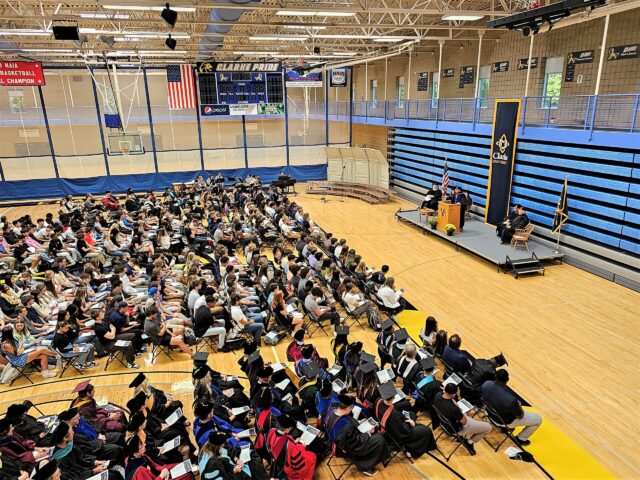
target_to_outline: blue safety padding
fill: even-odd
[[[192,181],[201,173],[205,178],[211,174],[216,174],[218,169],[206,172],[198,171],[105,176],[71,179],[60,178],[10,181],[0,182],[0,200],[17,200],[27,198],[46,198],[61,197],[68,194],[77,195],[83,195],[89,192],[97,194],[101,194],[108,190],[115,192],[125,192],[129,187],[136,191],[161,190],[175,183],[180,183]],[[285,171],[289,175],[301,182],[316,180],[323,180],[327,178],[327,168],[326,164],[281,167],[244,168],[225,170],[220,170],[225,177],[232,177],[245,176],[249,173],[260,176],[264,183],[270,183],[278,177],[281,171]]]
[[[629,188],[629,192],[632,193],[639,194],[640,196],[640,183],[636,183],[634,184],[630,184]]]
[[[626,192],[629,186],[628,182],[619,181],[601,177],[579,174],[570,174],[570,180],[573,185],[578,184],[586,185],[596,187],[599,189],[608,189]],[[563,181],[566,175],[564,172],[550,170],[546,168],[528,165],[524,165],[516,161],[514,172],[522,174],[536,175],[545,178],[555,179]]]
[[[633,167],[631,176],[634,178],[640,179],[640,168],[634,168]]]
[[[624,219],[626,222],[634,224],[640,226],[640,214],[631,212],[626,212],[624,215]],[[637,238],[639,242],[640,240],[640,236],[638,236]]]
[[[640,210],[640,199],[630,198],[628,198],[626,203],[627,207],[636,209]]]

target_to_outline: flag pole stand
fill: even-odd
[[[553,253],[556,255],[560,254],[559,247],[560,243],[561,225],[558,230],[558,234],[557,239],[556,248]]]

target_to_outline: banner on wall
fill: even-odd
[[[608,49],[608,53],[607,60],[609,61],[629,59],[638,58],[639,49],[640,45],[637,44],[635,45],[615,46]]]
[[[485,218],[485,222],[494,225],[504,220],[508,213],[514,161],[516,149],[517,126],[518,128],[521,100],[496,100],[494,112],[493,132],[490,153],[490,165]]]
[[[286,69],[285,76],[286,87],[289,88],[305,87],[318,88],[323,86],[322,76],[322,72],[299,72],[292,69]]]
[[[499,62],[495,62],[492,66],[492,72],[497,73],[503,73],[508,71],[509,69],[509,61],[501,61]]]
[[[452,68],[442,69],[442,77],[444,78],[453,77],[455,73],[455,70]]]
[[[281,62],[198,62],[196,66],[198,73],[204,74],[220,72],[279,72],[282,70],[282,66]]]
[[[417,91],[428,91],[429,77],[429,73],[427,72],[420,72],[418,74]]]
[[[45,80],[41,62],[5,61],[0,61],[0,86],[45,86]]]
[[[529,66],[528,58],[523,58],[525,59],[519,59],[518,62],[517,66],[517,70],[526,70]],[[532,69],[536,69],[538,65],[538,57],[532,57],[531,60],[530,68]]]
[[[284,114],[284,103],[270,103],[268,104],[233,104],[205,105],[201,106],[201,114],[203,117],[212,116],[231,116],[254,115],[280,115]]]
[[[337,69],[332,69],[330,72],[330,87],[347,87],[347,68],[339,68]]]
[[[585,51],[570,52],[567,57],[567,65],[575,64],[592,63],[594,59],[594,50],[588,50]]]

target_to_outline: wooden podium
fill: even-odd
[[[456,227],[455,233],[460,233],[460,224],[461,204],[453,204],[448,201],[440,201],[438,204],[438,229],[446,233],[445,225],[452,224]]]

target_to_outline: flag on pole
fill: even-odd
[[[568,178],[565,178],[565,180],[562,192],[559,198],[553,222],[552,228],[552,232],[554,233],[558,232],[563,225],[567,222],[569,218],[567,200],[567,196]]]
[[[196,100],[193,71],[190,65],[182,64],[184,65],[171,65],[167,66],[167,79],[169,106],[170,109],[187,109],[196,107]]]
[[[449,183],[449,177],[448,170],[447,159],[445,159],[444,169],[442,179],[442,187],[441,185],[443,200],[445,196],[446,196]]]

